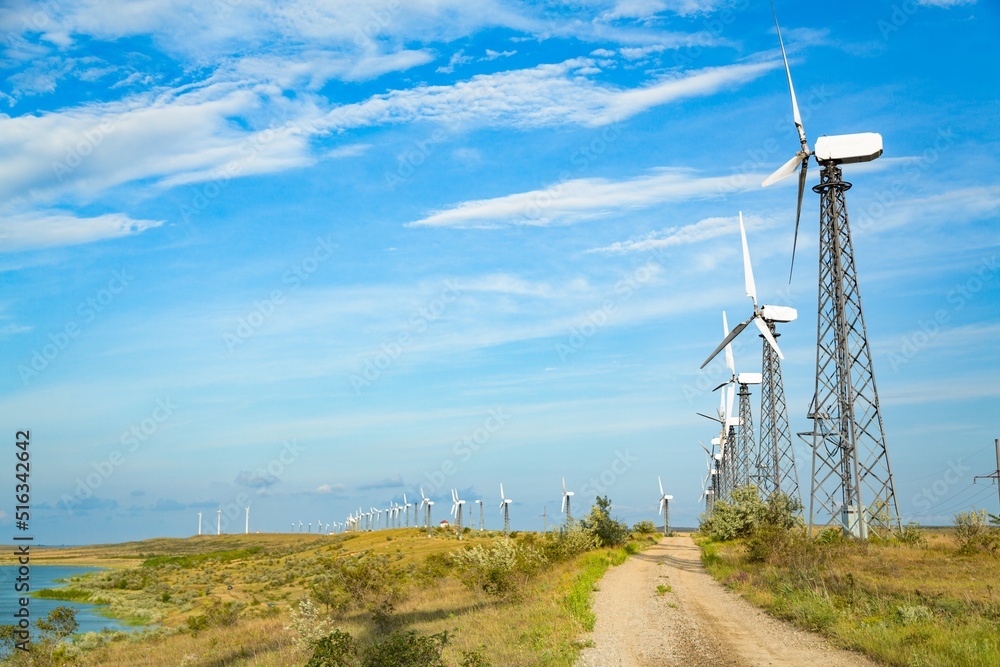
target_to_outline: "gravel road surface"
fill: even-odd
[[[632,557],[621,566],[610,568],[600,583],[600,590],[595,593],[594,608],[597,618],[594,632],[589,636],[595,646],[584,650],[577,665],[581,667],[821,667],[874,667],[878,664],[858,654],[836,648],[823,638],[772,618],[717,583],[702,567],[699,548],[686,536],[663,538],[658,545]],[[658,585],[669,586],[671,590],[663,594],[656,593]]]

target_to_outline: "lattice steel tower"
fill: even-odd
[[[883,536],[900,523],[857,277],[844,193],[852,186],[841,179],[841,170],[836,161],[821,161],[820,184],[812,189],[821,195],[816,385],[809,416],[813,421],[813,431],[807,435],[813,447],[813,468],[810,507],[810,524],[832,525],[839,522],[846,533],[866,539],[870,530]]]
[[[778,490],[801,502],[801,497],[786,404],[780,361],[773,349],[765,340],[763,345],[760,420],[760,439],[756,464],[759,471],[759,487],[766,496]],[[779,337],[773,321],[767,322],[774,339]]]
[[[857,277],[844,192],[852,186],[842,180],[840,165],[872,161],[882,155],[882,137],[874,133],[825,136],[816,141],[814,150],[809,150],[780,33],[775,17],[792,103],[793,117],[801,147],[797,154],[763,182],[764,187],[799,171],[798,205],[795,232],[796,242],[809,158],[814,157],[821,168],[820,183],[812,189],[820,195],[819,291],[815,391],[809,413],[814,425],[811,432],[800,434],[813,448],[809,527],[839,525],[846,534],[865,539],[872,532],[883,537],[900,523]]]

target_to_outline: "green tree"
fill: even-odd
[[[607,496],[598,496],[588,516],[580,522],[582,530],[592,536],[597,542],[599,547],[617,546],[625,543],[629,537],[629,532],[626,524],[610,516],[611,502]]]

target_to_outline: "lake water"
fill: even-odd
[[[29,606],[31,613],[32,625],[39,619],[46,617],[51,610],[58,606],[69,606],[77,610],[76,620],[79,624],[78,633],[95,632],[107,628],[113,630],[135,630],[116,621],[102,616],[97,612],[105,606],[84,603],[36,598],[32,597]],[[91,567],[46,565],[31,565],[30,584],[32,592],[45,588],[54,588],[67,585],[54,580],[68,578],[100,569]],[[19,607],[17,600],[24,593],[17,593],[14,589],[18,566],[5,565],[0,567],[0,624],[16,624],[16,619],[13,615]]]

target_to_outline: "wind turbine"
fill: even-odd
[[[728,381],[715,388],[720,391],[720,405],[717,411],[717,418],[702,413],[698,414],[720,424],[721,428],[720,435],[712,440],[713,450],[716,445],[720,448],[718,454],[714,454],[718,462],[718,471],[713,484],[714,500],[724,500],[728,498],[728,494],[735,486],[737,474],[737,461],[734,457],[735,427],[739,425],[739,418],[733,416],[733,406],[735,395],[732,381]],[[732,370],[734,366],[731,347],[728,343],[724,346],[726,353],[727,367]],[[723,334],[729,334],[727,319],[723,311]]]
[[[217,536],[222,534],[221,533],[221,514],[222,512],[221,507],[217,510]]]
[[[410,526],[410,519],[409,510],[412,504],[407,501],[405,493],[403,495],[404,504],[403,505],[403,509],[405,517],[405,526],[408,527]]]
[[[765,187],[799,171],[798,200],[792,258],[793,268],[800,215],[809,158],[814,158],[821,169],[819,184],[811,188],[820,196],[819,285],[815,390],[808,415],[813,422],[812,432],[800,434],[813,448],[809,527],[839,525],[845,534],[866,540],[870,529],[883,538],[901,526],[865,323],[844,193],[852,186],[842,179],[841,165],[868,162],[877,159],[883,152],[882,136],[874,132],[820,137],[810,151],[797,103],[785,49],[772,2],[772,8],[792,104],[793,118],[801,149],[761,184]]]
[[[421,499],[421,504],[424,508],[425,512],[425,521],[428,537],[431,535],[431,525],[432,507],[434,502],[425,496],[421,486],[420,489]]]
[[[702,493],[699,501],[704,500],[705,504],[705,515],[711,514],[714,507],[715,489],[718,472],[716,455],[706,447],[699,440],[699,444],[706,453],[707,457],[706,463],[707,467],[707,472],[705,477],[702,481]]]
[[[453,504],[451,514],[455,515],[458,537],[458,539],[462,540],[462,508],[466,501],[460,499],[456,489],[452,489]]]
[[[509,534],[509,507],[512,502],[511,499],[506,498],[502,483],[500,485],[501,498],[500,509],[503,513],[504,525],[504,533]],[[543,533],[544,531],[544,520],[543,522]]]
[[[562,479],[562,486],[563,492],[562,496],[561,511],[566,514],[566,520],[567,526],[572,525],[571,502],[571,498],[575,493],[566,490],[565,476]]]
[[[245,534],[249,534],[249,517],[250,505],[248,504],[245,509],[246,517]]]
[[[478,499],[473,502],[479,505],[479,529],[481,532],[484,531],[484,512],[483,503],[482,499]]]
[[[198,536],[202,535],[202,512],[198,512]]]
[[[754,440],[752,411],[750,404],[749,384],[761,384],[762,378],[760,373],[736,372],[733,353],[730,344],[726,342],[726,365],[731,375],[730,379],[715,388],[720,389],[728,386],[731,396],[734,385],[739,384],[739,413],[737,437],[735,441],[728,441],[730,455],[729,460],[732,465],[732,488],[749,484],[752,478],[756,480],[757,472],[754,466],[757,458]],[[722,317],[724,330],[728,329],[725,312]]]
[[[773,337],[765,338],[762,346],[760,428],[760,439],[750,463],[764,496],[779,490],[798,500],[799,496],[798,481],[786,407],[779,352],[776,341],[779,336],[775,323],[787,323],[797,319],[797,310],[788,306],[758,305],[756,288],[744,222],[740,211],[740,227],[743,255],[745,289],[753,304],[753,318],[761,318]],[[703,363],[702,368],[714,358],[721,346]],[[731,341],[741,332],[736,331],[735,335],[725,337]]]
[[[658,479],[660,494],[659,510],[658,514],[663,515],[664,519],[664,536],[669,535],[669,501],[673,499],[672,495],[665,494],[660,476]]]

